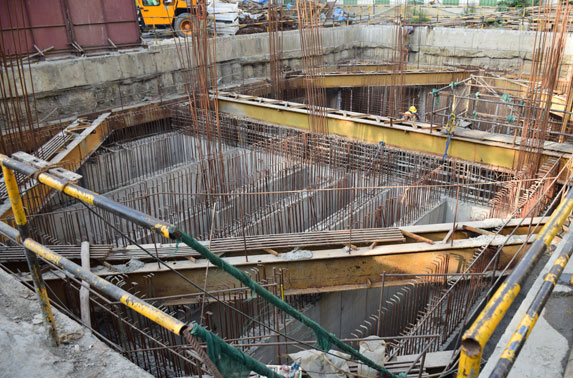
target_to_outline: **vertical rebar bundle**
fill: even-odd
[[[558,2],[554,10],[552,2],[541,5],[539,17],[543,26],[536,32],[527,97],[528,101],[526,105],[523,127],[521,134],[520,152],[518,156],[517,170],[523,171],[524,177],[529,178],[535,177],[540,166],[543,147],[546,140],[553,95],[559,80],[562,59],[569,28],[569,17],[571,9],[571,4],[567,2]]]
[[[33,151],[40,146],[36,132],[38,128],[38,116],[31,73],[30,61],[25,58],[27,39],[27,31],[19,28],[25,24],[25,8],[20,1],[8,0],[7,5],[8,13],[1,18],[0,27],[3,31],[0,40],[0,152],[7,153],[20,150]]]
[[[305,82],[306,96],[305,100],[308,105],[310,126],[311,130],[316,133],[329,134],[327,119],[325,115],[325,111],[327,107],[326,91],[321,83],[322,71],[324,67],[323,57],[324,53],[322,43],[322,23],[320,17],[319,4],[317,0],[297,0],[297,4],[298,23],[302,57],[303,74]]]
[[[283,80],[281,70],[281,54],[282,50],[281,41],[281,37],[279,34],[280,27],[279,6],[276,0],[270,0],[268,4],[268,24],[269,46],[270,78],[272,97],[282,101],[282,82]]]

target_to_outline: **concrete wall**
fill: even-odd
[[[417,27],[410,39],[409,64],[452,65],[459,65],[476,66],[488,69],[515,72],[519,72],[525,61],[525,70],[529,69],[529,63],[532,58],[532,51],[535,40],[535,32],[497,29],[477,29],[436,27],[438,28]],[[387,38],[388,34],[392,37],[391,26],[371,26],[362,28],[362,58],[381,56],[385,56],[392,43],[392,39]],[[571,64],[573,50],[572,35],[568,37],[569,42],[565,49],[565,57],[564,61],[567,67]]]
[[[40,119],[52,119],[91,112],[152,99],[184,94],[184,78],[174,39],[153,42],[146,48],[99,56],[67,59],[33,64],[31,68]],[[418,27],[410,39],[409,64],[444,64],[480,66],[486,68],[519,71],[523,62],[530,59],[535,33],[492,29],[434,28]],[[394,38],[394,27],[390,25],[328,27],[323,30],[324,64],[333,64],[353,59],[381,61],[390,57]],[[253,78],[264,78],[269,76],[268,52],[268,34],[256,34],[217,38],[216,48],[217,70],[220,87],[233,83],[239,84]],[[298,30],[282,33],[282,66],[295,70],[301,69],[301,54]],[[570,63],[573,45],[568,44],[566,62]]]
[[[455,198],[444,198],[440,204],[427,212],[412,224],[417,225],[443,223],[450,223],[454,221],[454,215],[456,212],[456,202]],[[456,218],[456,222],[484,220],[489,216],[490,208],[462,202],[459,201]]]
[[[310,305],[302,311],[307,316],[320,324],[323,328],[341,338],[353,338],[352,333],[370,316],[377,313],[380,299],[381,289],[376,287],[370,289],[356,290],[337,292],[323,293],[317,303]],[[291,319],[287,324],[286,329],[281,330],[289,336],[299,340],[315,340],[316,336],[310,329]],[[276,352],[275,348],[261,348],[252,355],[257,359],[265,361],[274,361]],[[384,290],[384,298],[389,298],[400,290],[401,286],[387,286]],[[297,353],[301,348],[294,346],[289,346],[286,352],[283,348],[281,353]],[[276,341],[274,337],[267,341]]]
[[[187,63],[181,64],[174,39],[167,39],[156,43],[152,42],[147,48],[119,52],[101,56],[74,58],[37,63],[31,66],[34,90],[38,104],[39,118],[42,119],[51,113],[50,119],[89,112],[154,99],[185,94],[185,77],[180,67],[187,67]],[[220,85],[239,83],[252,78],[269,76],[268,35],[264,33],[229,37],[218,37],[216,47],[217,73]],[[360,57],[354,50],[359,51],[360,28],[352,26],[343,29],[326,29],[323,34],[324,62],[329,64]],[[301,69],[299,35],[297,30],[283,33],[283,65],[295,70]]]

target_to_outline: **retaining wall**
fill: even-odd
[[[93,57],[72,58],[33,64],[31,70],[40,120],[56,119],[154,99],[185,94],[185,81],[174,38],[157,41],[150,41],[148,47]],[[515,72],[528,68],[535,36],[535,32],[493,29],[438,28],[418,27],[410,38],[409,63],[415,66],[429,64],[441,66],[452,65],[466,65]],[[324,62],[328,65],[351,61],[381,61],[393,55],[391,48],[395,38],[394,27],[390,25],[353,25],[323,29]],[[268,34],[256,34],[217,38],[216,53],[218,79],[220,87],[269,76]],[[298,30],[282,33],[282,66],[286,69],[301,70],[301,54]],[[565,71],[571,61],[573,43],[566,48]]]

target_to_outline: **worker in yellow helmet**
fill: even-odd
[[[410,120],[411,121],[414,128],[416,128],[416,121],[420,119],[419,118],[416,107],[412,105],[409,108],[406,112],[401,114],[404,116],[403,120],[406,121]]]

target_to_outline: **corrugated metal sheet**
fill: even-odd
[[[140,33],[134,0],[0,0],[0,51],[7,54],[29,54],[36,53],[37,49],[42,50],[53,48],[49,53],[57,53],[74,52],[109,49],[115,49],[114,45],[118,47],[132,47],[140,44]]]

